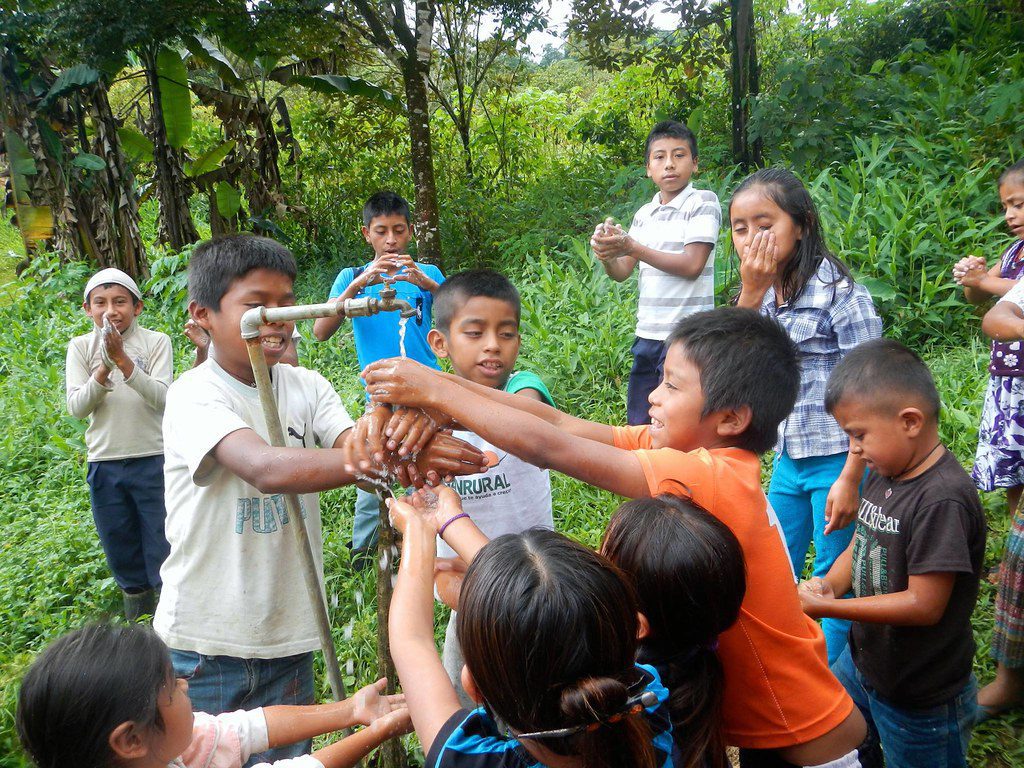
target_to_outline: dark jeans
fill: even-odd
[[[307,705],[314,704],[313,653],[307,653],[272,659],[245,659],[227,656],[213,656],[172,649],[171,654],[175,675],[188,681],[193,710],[215,715],[238,710],[250,710],[265,706],[282,705]],[[309,754],[313,741],[306,740],[250,756],[246,766]]]
[[[117,584],[124,590],[134,592],[160,587],[159,570],[169,551],[164,529],[165,515],[164,496],[163,455],[146,457],[90,462],[87,476],[94,520],[108,564]]]
[[[629,376],[627,400],[627,424],[632,425],[650,424],[648,398],[661,381],[666,353],[666,344],[660,341],[636,337],[631,349],[633,356],[633,364]]]

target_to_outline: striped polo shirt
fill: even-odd
[[[682,252],[686,245],[696,242],[712,244],[712,249],[701,275],[693,280],[670,274],[641,261],[639,265],[639,301],[637,315],[636,337],[664,341],[676,325],[686,315],[714,308],[714,248],[720,228],[722,214],[717,194],[708,190],[698,190],[691,183],[667,204],[660,203],[660,192],[656,193],[652,201],[639,209],[634,216],[628,234],[645,247],[664,252]]]

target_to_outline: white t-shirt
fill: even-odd
[[[509,533],[519,533],[534,527],[553,529],[552,503],[549,471],[527,463],[513,455],[494,446],[473,432],[457,431],[453,434],[485,452],[493,452],[497,457],[497,463],[485,472],[456,478],[449,484],[462,498],[463,509],[487,537],[491,539]],[[439,557],[455,557],[456,553],[439,536],[437,550]]]
[[[265,495],[217,463],[210,452],[228,433],[251,428],[265,440],[269,440],[257,391],[229,375],[212,359],[185,373],[169,388],[163,424],[165,461],[166,533],[171,551],[161,570],[163,587],[153,627],[171,648],[210,655],[225,655],[243,658],[279,658],[319,648],[317,632],[282,494]],[[320,374],[303,368],[280,365],[272,367],[273,386],[289,447],[330,447],[353,423],[333,388]],[[322,546],[318,493],[300,495],[314,555],[322,572]]]
[[[665,272],[642,261],[638,265],[639,298],[637,316],[636,337],[664,341],[681,319],[690,314],[714,308],[714,248],[721,224],[721,208],[715,192],[695,189],[691,183],[667,204],[660,203],[660,192],[656,193],[652,201],[639,209],[634,216],[628,234],[643,246],[660,251],[681,253],[686,245],[696,242],[709,243],[712,248],[701,274],[695,279],[684,278]]]
[[[1014,304],[1024,310],[1024,280],[1020,281],[998,300],[1001,301],[1006,301]]]

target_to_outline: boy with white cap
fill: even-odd
[[[67,408],[72,417],[89,419],[85,435],[89,465],[87,477],[94,519],[110,570],[123,593],[126,619],[132,621],[155,610],[160,568],[169,550],[164,531],[165,508],[164,501],[162,420],[167,389],[172,380],[172,347],[168,335],[139,327],[137,319],[143,308],[142,295],[135,281],[120,269],[108,268],[97,272],[85,286],[83,308],[94,324],[92,331],[70,340],[66,361]]]

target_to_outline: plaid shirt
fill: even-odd
[[[762,301],[761,312],[776,319],[785,329],[800,351],[801,369],[800,393],[793,411],[779,426],[777,452],[785,451],[793,459],[837,454],[848,451],[849,440],[836,421],[824,408],[825,389],[829,375],[844,355],[859,344],[881,336],[882,325],[868,292],[863,286],[844,279],[832,284],[840,274],[826,258],[794,302],[776,306],[775,290],[769,290]]]

